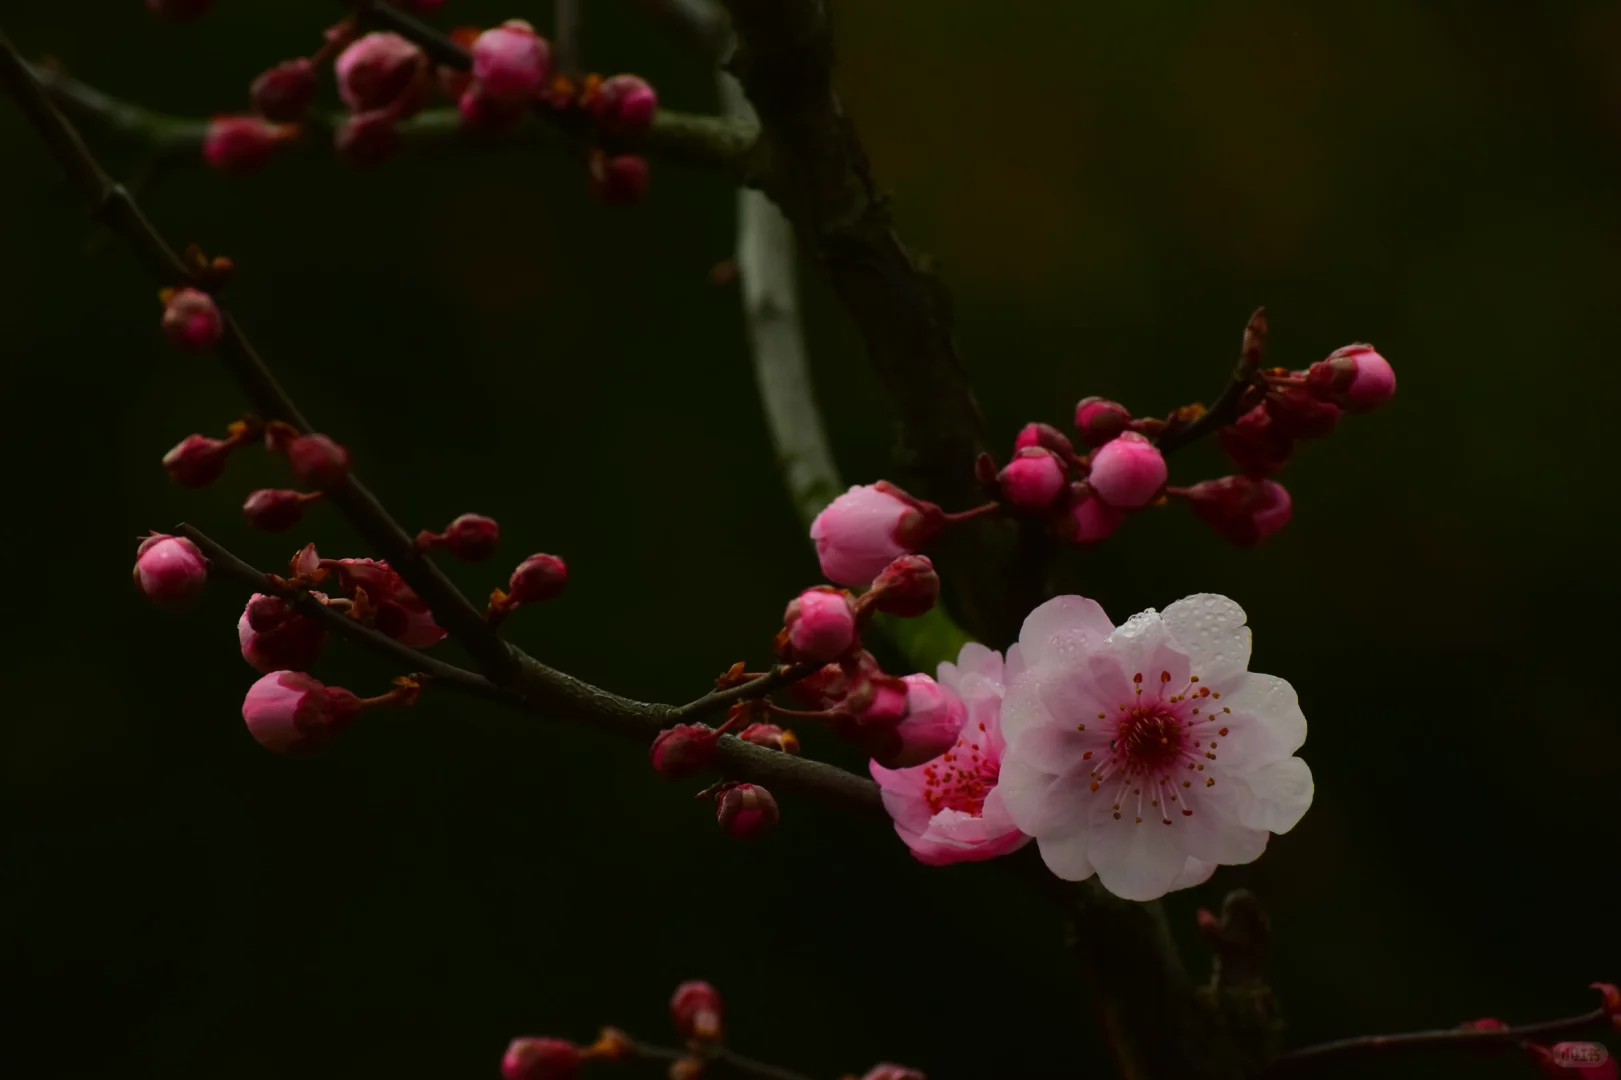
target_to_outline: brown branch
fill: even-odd
[[[1608,1023],[1608,1011],[1601,1006],[1589,1012],[1570,1017],[1496,1030],[1478,1030],[1471,1028],[1453,1028],[1396,1034],[1353,1037],[1305,1047],[1283,1053],[1274,1061],[1274,1068],[1279,1070],[1317,1062],[1327,1058],[1337,1058],[1387,1050],[1458,1049],[1500,1049],[1508,1045],[1537,1040],[1552,1036],[1575,1033]]]
[[[1169,427],[1157,438],[1157,446],[1166,454],[1237,420],[1246,393],[1254,383],[1256,374],[1264,362],[1268,327],[1265,308],[1257,308],[1247,322],[1242,340],[1240,357],[1220,395],[1211,407],[1189,423]]]
[[[785,1068],[746,1057],[724,1048],[717,1048],[701,1058],[706,1063],[702,1075],[707,1080],[802,1080],[810,1080],[805,1075]],[[688,1051],[632,1041],[629,1051],[631,1058],[670,1064],[694,1057]]]

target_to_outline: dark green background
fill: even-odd
[[[1251,614],[1257,668],[1292,680],[1310,718],[1317,805],[1260,860],[1168,901],[1179,932],[1235,885],[1258,889],[1276,917],[1274,979],[1296,1042],[1496,1015],[1523,1022],[1590,1008],[1589,980],[1621,978],[1615,907],[1617,728],[1613,482],[1621,196],[1621,6],[1614,3],[889,3],[839,3],[840,82],[911,243],[941,256],[958,301],[960,346],[999,444],[1029,418],[1063,422],[1077,397],[1100,392],[1149,413],[1214,393],[1253,305],[1270,306],[1275,361],[1299,367],[1352,340],[1372,340],[1399,370],[1398,401],[1305,449],[1286,473],[1297,520],[1261,551],[1228,550],[1177,508],[1143,515],[1073,569],[1116,618],[1201,590],[1232,594]],[[199,494],[169,485],[157,457],[189,431],[219,432],[243,404],[216,365],[165,347],[151,286],[121,249],[86,255],[87,226],[60,175],[8,104],[0,104],[0,301],[7,477],[0,970],[8,1003],[0,1052],[42,1076],[486,1077],[514,1033],[589,1035],[604,1021],[662,1039],[665,997],[679,978],[709,977],[727,992],[737,1046],[829,1079],[885,1058],[918,1064],[935,1080],[1104,1074],[1098,1035],[1049,911],[993,869],[925,870],[887,832],[787,799],[780,833],[755,850],[724,842],[686,786],[655,781],[638,746],[431,693],[414,712],[365,724],[312,761],[281,760],[248,739],[237,706],[253,675],[235,652],[241,591],[221,582],[193,615],[160,615],[127,586],[135,534],[188,519],[266,567],[308,536],[330,555],[368,555],[319,508],[295,537],[252,534],[235,509],[248,488],[286,482],[276,463],[243,453],[222,482]],[[232,307],[316,423],[348,443],[365,477],[412,528],[476,509],[501,518],[507,563],[534,549],[562,553],[574,579],[563,600],[514,618],[512,636],[548,662],[631,695],[681,701],[732,659],[763,660],[785,599],[818,575],[775,474],[753,393],[735,292],[707,279],[731,246],[732,193],[711,177],[658,165],[647,205],[613,212],[586,201],[580,164],[554,146],[396,163],[370,174],[299,160],[235,182],[193,169],[168,174],[147,202],[166,234],[236,258]],[[19,46],[113,92],[193,115],[238,108],[255,71],[312,47],[334,4],[228,1],[199,25],[163,27],[132,1],[66,4],[13,0],[2,22]],[[886,473],[891,413],[842,314],[814,281],[806,293],[817,379],[841,467],[855,481]],[[619,2],[586,3],[587,62],[648,74],[674,108],[713,109],[710,76]],[[368,694],[395,672],[339,642],[317,673]],[[1517,1062],[1393,1061],[1384,1076],[1527,1076]],[[441,26],[549,12],[450,0]],[[1173,462],[1179,483],[1223,470],[1206,445]],[[499,582],[499,566],[451,570],[475,594]],[[808,751],[857,764],[813,733]]]

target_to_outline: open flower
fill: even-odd
[[[1116,629],[1096,602],[1077,596],[1057,597],[1032,611],[1010,656],[1002,732],[1007,741],[997,792],[1014,825],[1036,837],[1045,862],[1059,877],[1078,881],[1096,872],[1107,890],[1127,899],[1148,900],[1207,879],[1216,865],[1247,863],[1262,854],[1270,832],[1288,832],[1312,803],[1311,771],[1294,753],[1306,739],[1306,722],[1291,686],[1280,678],[1246,671],[1251,641],[1242,608],[1225,597],[1203,593],[1174,603],[1163,612],[1144,611]]]
[[[873,761],[869,766],[898,834],[920,861],[930,865],[989,859],[1013,851],[1029,840],[1014,824],[1002,804],[998,782],[1004,747],[1000,718],[1004,688],[1002,655],[974,642],[963,646],[956,664],[945,662],[938,667],[939,691],[963,702],[967,716],[955,744],[937,758],[909,768],[889,769]]]

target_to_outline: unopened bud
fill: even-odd
[[[340,159],[351,166],[365,168],[379,164],[392,155],[398,147],[399,137],[395,114],[387,109],[353,114],[342,119],[334,134],[334,149]]]
[[[658,733],[650,749],[650,760],[655,771],[668,778],[679,778],[706,768],[713,759],[718,739],[717,733],[706,725],[694,723],[677,725]]]
[[[1274,481],[1246,476],[1227,476],[1193,485],[1183,492],[1195,514],[1235,546],[1251,547],[1282,529],[1292,517],[1292,501],[1286,489]]]
[[[600,150],[593,150],[588,160],[588,191],[592,198],[607,205],[627,205],[641,201],[647,195],[650,184],[649,168],[645,159],[635,154],[609,155]]]
[[[684,1040],[718,1041],[723,1035],[725,1003],[718,991],[706,982],[694,980],[681,983],[676,989],[670,1001],[670,1012],[673,1025]]]
[[[717,799],[716,806],[717,822],[726,833],[735,839],[749,841],[763,839],[773,831],[780,817],[778,806],[768,790],[759,785],[742,783],[726,788]]]
[[[796,755],[799,751],[799,741],[792,731],[771,723],[752,723],[737,735],[743,741],[767,748]]]
[[[1077,405],[1075,412],[1075,426],[1082,442],[1091,447],[1098,447],[1107,443],[1126,430],[1131,418],[1130,412],[1121,404],[1096,396],[1083,398]]]
[[[856,615],[847,596],[840,591],[826,586],[820,586],[805,591],[788,605],[784,615],[784,626],[787,631],[787,641],[795,658],[826,663],[847,652],[856,640]]]
[[[385,110],[400,118],[412,115],[420,108],[427,89],[429,63],[419,47],[399,35],[389,32],[375,32],[364,35],[347,46],[335,61],[334,67],[340,98],[351,111],[358,114]]]
[[[1216,441],[1224,452],[1246,475],[1260,477],[1273,475],[1286,464],[1294,449],[1294,441],[1274,419],[1273,414],[1263,405],[1256,405],[1233,423],[1216,431]]]
[[[304,482],[320,489],[329,489],[340,485],[347,477],[350,465],[350,455],[344,447],[324,434],[313,433],[301,435],[289,441],[286,447],[287,456],[294,472]]]
[[[256,111],[268,120],[284,123],[295,123],[303,119],[316,92],[316,78],[313,66],[307,58],[298,58],[282,62],[268,69],[255,78],[250,86],[250,99]]]
[[[305,504],[319,497],[319,493],[305,493],[288,489],[261,489],[251,493],[244,502],[243,511],[250,525],[267,532],[281,532],[290,529],[302,519]]]
[[[582,1056],[578,1047],[564,1040],[552,1038],[520,1038],[512,1041],[502,1059],[501,1070],[503,1080],[574,1080],[578,1073]]]
[[[1116,509],[1135,509],[1145,506],[1158,495],[1168,476],[1168,469],[1160,450],[1142,435],[1128,430],[1096,450],[1092,456],[1089,482],[1097,497]]]
[[[239,643],[242,656],[253,667],[263,673],[285,670],[305,671],[315,664],[326,641],[327,632],[321,624],[290,608],[280,597],[256,593],[247,604],[238,623]]]
[[[188,606],[198,598],[207,582],[207,562],[194,543],[186,538],[154,533],[140,542],[132,577],[141,591],[159,608],[178,609]]]
[[[1390,400],[1396,392],[1396,380],[1393,369],[1388,361],[1367,344],[1354,344],[1337,350],[1324,360],[1312,365],[1306,374],[1307,387],[1315,394],[1350,411],[1368,411]]]
[[[266,163],[283,135],[279,128],[258,117],[242,116],[225,116],[212,119],[206,129],[202,146],[203,157],[210,167],[229,175],[242,175],[256,171]]]
[[[1125,512],[1110,506],[1092,496],[1090,489],[1082,485],[1077,485],[1081,493],[1072,504],[1071,521],[1073,529],[1070,539],[1077,544],[1096,543],[1111,536],[1127,516]]]
[[[235,447],[234,443],[197,434],[189,435],[163,456],[162,463],[172,480],[184,487],[199,488],[211,484],[223,474],[229,453]]]
[[[592,91],[585,103],[586,110],[603,130],[611,134],[624,135],[639,133],[651,126],[658,107],[657,95],[649,83],[638,75],[622,74],[606,79]]]
[[[161,326],[171,343],[180,348],[192,351],[202,351],[214,348],[221,339],[223,332],[223,318],[217,304],[210,295],[194,288],[185,287],[168,292],[164,298],[165,306]]]
[[[513,603],[536,603],[553,599],[563,591],[567,583],[567,570],[563,559],[544,553],[532,555],[524,560],[513,572],[509,580],[509,597]]]
[[[1003,499],[1016,508],[1029,512],[1041,512],[1047,510],[1065,487],[1067,478],[1063,462],[1051,451],[1041,446],[1027,446],[1019,449],[1013,459],[998,475],[997,480]]]
[[[1073,443],[1057,428],[1045,423],[1033,422],[1026,425],[1015,439],[1014,447],[1016,451],[1029,447],[1040,447],[1051,452],[1067,463],[1074,459]]]
[[[487,95],[497,101],[512,103],[528,102],[535,98],[544,85],[550,66],[550,49],[546,40],[538,35],[530,24],[521,20],[511,20],[481,34],[472,46],[472,73]]]
[[[929,557],[920,555],[904,555],[892,560],[873,582],[871,591],[862,599],[871,598],[871,603],[878,611],[904,618],[921,616],[933,608],[939,597],[940,580]]]
[[[1269,391],[1262,404],[1271,421],[1271,429],[1283,437],[1301,439],[1322,437],[1332,433],[1339,421],[1343,411],[1335,404],[1319,399],[1304,388],[1296,386],[1287,386]]]
[[[439,546],[446,548],[458,558],[472,562],[481,561],[493,555],[499,545],[500,531],[498,522],[493,518],[469,512],[453,519],[442,534],[424,530],[417,535],[416,546],[420,551]]]
[[[472,82],[458,97],[458,110],[461,126],[466,130],[493,134],[509,130],[521,120],[527,104],[500,101],[488,95],[480,83]]]

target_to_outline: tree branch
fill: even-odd
[[[705,1066],[702,1075],[711,1080],[804,1080],[810,1080],[804,1074],[746,1057],[725,1048],[718,1048],[705,1058]],[[670,1064],[693,1057],[687,1051],[632,1041],[630,1053],[634,1058]]]
[[[1301,1048],[1283,1053],[1274,1061],[1274,1068],[1280,1070],[1313,1063],[1326,1059],[1354,1056],[1370,1052],[1453,1048],[1460,1049],[1500,1049],[1506,1046],[1563,1034],[1572,1034],[1608,1023],[1608,1011],[1601,1006],[1589,1012],[1570,1017],[1497,1030],[1479,1030],[1471,1028],[1453,1028],[1396,1034],[1353,1037]]]
[[[1245,327],[1240,356],[1225,386],[1212,407],[1188,423],[1167,428],[1157,439],[1157,446],[1166,454],[1237,420],[1246,391],[1254,384],[1255,376],[1264,362],[1268,327],[1265,308],[1261,307],[1252,314]]]

